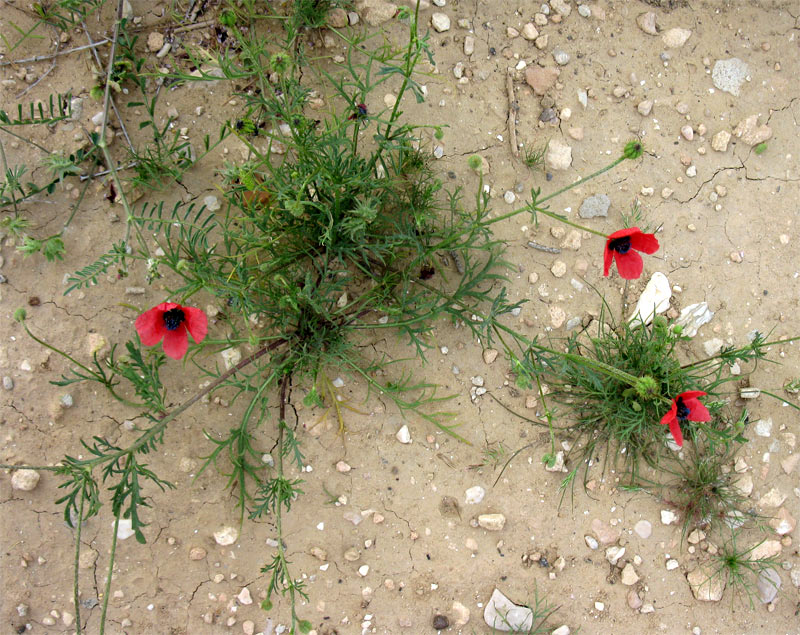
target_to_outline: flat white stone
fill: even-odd
[[[660,272],[655,272],[643,291],[631,316],[628,321],[632,327],[651,323],[656,314],[664,313],[669,307],[669,302],[672,296],[672,291],[666,275]]]

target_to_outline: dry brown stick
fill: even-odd
[[[512,71],[509,69],[506,79],[506,86],[509,105],[508,122],[509,141],[510,141],[512,153],[515,157],[519,157],[519,150],[516,132],[516,117],[519,107],[514,94]]]
[[[109,39],[104,39],[99,41],[65,50],[56,52],[51,54],[37,56],[20,60],[0,61],[0,67],[11,65],[16,65],[44,61],[52,59],[56,57],[100,46],[109,43]]]

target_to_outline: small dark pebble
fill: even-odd
[[[449,620],[445,615],[441,615],[434,616],[432,624],[434,629],[439,630],[443,630],[449,628]]]
[[[547,181],[551,181],[553,177],[553,176],[550,172],[546,173],[546,179]]]
[[[496,54],[496,50],[494,47],[490,47],[489,50],[489,52],[491,56],[495,56]]]
[[[542,112],[539,117],[540,121],[545,122],[545,123],[553,120],[558,116],[553,108],[545,108]]]
[[[41,303],[40,298],[36,296],[33,296],[28,298],[28,305],[31,306],[39,306]]]
[[[538,563],[541,567],[545,568],[549,567],[548,559],[544,556],[543,556],[539,559]]]

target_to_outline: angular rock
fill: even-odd
[[[483,617],[486,624],[497,631],[527,632],[533,627],[534,612],[528,607],[516,605],[501,592],[495,588],[489,600],[485,606]]]
[[[764,540],[755,546],[748,554],[748,560],[752,561],[773,558],[781,554],[782,546],[779,540]]]
[[[786,499],[786,495],[782,494],[777,488],[773,488],[761,497],[758,502],[758,505],[762,507],[771,507],[776,508],[781,506]]]
[[[470,610],[463,604],[457,601],[453,601],[451,611],[454,617],[453,625],[457,627],[461,627],[467,624],[470,619]]]
[[[721,570],[717,569],[710,563],[705,563],[686,575],[687,581],[695,598],[700,601],[713,602],[720,601],[722,597],[726,583]]]
[[[662,35],[662,41],[667,48],[679,48],[683,46],[692,34],[691,30],[680,28],[671,28]]]
[[[711,321],[715,313],[709,310],[707,302],[700,302],[688,306],[681,310],[680,315],[674,323],[683,327],[681,334],[688,337],[694,337],[701,326]]]
[[[667,277],[662,272],[655,272],[650,279],[641,295],[633,312],[627,322],[632,326],[647,325],[652,321],[656,314],[665,312],[669,307],[669,302],[672,296],[672,291]]]
[[[557,13],[563,17],[566,17],[570,15],[572,8],[570,4],[565,0],[550,0],[550,5]]]
[[[356,5],[356,8],[361,17],[371,26],[377,26],[393,18],[397,12],[397,5],[383,0],[359,0]]]
[[[625,547],[621,547],[617,545],[615,545],[608,548],[605,553],[607,561],[612,565],[616,565],[620,558],[624,555],[626,551]]]
[[[635,589],[630,589],[627,594],[626,598],[629,607],[634,610],[638,610],[642,605],[642,599],[638,594]]]
[[[774,568],[770,567],[759,572],[757,583],[757,587],[762,604],[768,604],[776,598],[777,594],[781,587],[782,581],[779,573]]]
[[[531,66],[525,70],[525,81],[534,91],[536,95],[543,95],[554,86],[560,73],[559,69],[551,67]]]
[[[545,164],[548,169],[553,170],[567,170],[571,166],[572,160],[572,147],[557,138],[553,138],[548,144],[545,156]]]
[[[436,31],[440,33],[444,32],[449,30],[451,26],[451,22],[449,17],[445,13],[432,13],[431,20],[431,24]]]
[[[495,513],[490,514],[483,514],[478,516],[478,523],[480,527],[489,531],[499,531],[503,529],[507,520],[503,514]]]
[[[744,82],[749,72],[749,68],[747,64],[738,58],[731,58],[724,60],[718,60],[715,64],[712,71],[712,80],[716,88],[729,93],[735,96],[739,96],[741,86]]]
[[[223,546],[227,546],[235,543],[238,538],[238,530],[234,527],[228,526],[221,529],[213,534],[216,544]]]
[[[660,515],[662,524],[667,525],[673,524],[677,522],[678,518],[677,514],[670,510],[661,510]]]
[[[621,584],[628,586],[632,586],[637,583],[640,579],[633,566],[629,561],[625,566],[622,572],[621,579]]]
[[[792,516],[785,508],[781,508],[776,515],[769,522],[770,525],[778,535],[787,535],[794,531],[796,524],[796,520]]]
[[[597,518],[591,522],[591,528],[601,545],[605,546],[613,544],[619,539],[621,532],[620,530]]]
[[[398,441],[403,444],[408,444],[412,443],[412,439],[407,425],[403,425],[398,431],[395,436]]]
[[[656,22],[656,14],[653,12],[646,12],[639,15],[636,20],[638,27],[644,32],[651,35],[658,35],[658,28]]]
[[[597,217],[607,217],[610,204],[610,200],[608,196],[604,194],[589,196],[582,203],[579,209],[579,217],[587,219]]]
[[[718,152],[724,152],[727,150],[728,144],[731,138],[731,134],[727,131],[723,130],[715,134],[712,139],[711,145],[712,149]]]
[[[754,146],[767,140],[772,137],[772,130],[767,124],[758,125],[758,114],[754,114],[739,122],[733,132],[734,136],[741,139],[744,143],[750,146]]]
[[[539,37],[539,33],[534,24],[529,22],[530,23],[525,24],[521,32],[523,38],[530,41],[534,41]]]

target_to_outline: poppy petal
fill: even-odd
[[[679,447],[682,447],[683,443],[683,438],[681,429],[677,418],[673,418],[669,424],[669,428],[674,440]]]
[[[641,276],[643,269],[643,261],[640,255],[635,251],[632,250],[625,254],[614,253],[617,265],[617,269],[620,276],[624,279],[636,279]]]
[[[139,315],[135,321],[135,328],[144,346],[153,346],[159,343],[167,331],[163,318],[164,311],[160,307],[164,305],[159,305]]]
[[[641,230],[637,227],[630,228],[625,228],[614,232],[607,237],[609,241],[619,238],[629,236],[633,236],[634,234],[641,233]]]
[[[707,408],[700,402],[695,399],[691,400],[684,400],[685,405],[690,409],[689,420],[697,422],[707,422],[711,420],[711,416]]]
[[[182,307],[184,314],[186,327],[195,342],[199,344],[206,337],[208,330],[208,322],[207,317],[202,310],[194,307]]]
[[[632,248],[647,254],[653,254],[659,249],[659,245],[658,241],[653,234],[647,234],[639,232],[630,236]]]
[[[668,425],[672,419],[676,419],[677,407],[676,403],[673,399],[672,405],[669,411],[664,415],[660,421],[661,425]]]
[[[171,331],[166,331],[163,342],[163,350],[168,357],[175,359],[181,359],[185,354],[188,349],[188,336],[185,328],[181,327]]]
[[[607,277],[609,274],[610,268],[613,258],[614,251],[610,250],[607,243],[604,253],[604,271],[603,275]]]
[[[686,391],[677,396],[683,398],[685,403],[689,399],[695,399],[702,396],[707,396],[707,392],[697,390],[693,391]]]

